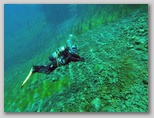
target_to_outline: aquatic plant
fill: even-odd
[[[129,14],[135,10],[135,9],[139,9],[139,8],[143,9],[146,8],[146,5],[142,4],[144,5],[112,5],[112,8],[111,5],[102,5],[101,7],[101,5],[96,6],[98,5],[89,6],[88,13],[92,13],[90,14],[80,21],[79,21],[75,27],[76,28],[73,28],[71,32],[73,32],[76,34],[74,35],[79,35],[83,33],[89,31],[87,30],[91,30],[101,25],[117,20],[122,17],[124,17],[128,14]],[[99,8],[97,7],[99,6]],[[113,11],[115,12],[112,12]]]

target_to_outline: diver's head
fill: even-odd
[[[69,34],[69,36],[67,40],[67,45],[70,49],[72,46],[73,35],[71,34]]]
[[[69,38],[70,40],[73,36],[73,34],[69,34]]]
[[[77,46],[73,45],[70,50],[70,53],[75,54],[79,53],[78,52]]]

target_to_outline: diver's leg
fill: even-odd
[[[56,67],[51,64],[49,65],[45,65],[37,66],[33,66],[30,71],[28,75],[22,84],[21,87],[22,88],[26,83],[32,74],[38,72],[39,73],[43,73],[48,74],[53,71]]]
[[[39,72],[37,73],[43,73],[48,74],[52,72],[56,67],[55,67],[51,64],[49,65],[43,65],[37,66],[33,66],[33,73]]]

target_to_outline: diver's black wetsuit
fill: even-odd
[[[37,72],[39,73],[43,73],[48,74],[50,73],[59,66],[65,65],[71,62],[84,61],[84,58],[81,58],[77,53],[77,48],[73,47],[69,48],[67,45],[66,47],[62,47],[64,48],[55,55],[57,56],[53,56],[53,55],[49,57],[49,60],[52,62],[48,65],[42,65],[36,66],[38,65],[33,66],[33,71],[31,72],[35,73]]]

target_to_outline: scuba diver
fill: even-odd
[[[36,65],[32,66],[32,67],[27,77],[22,84],[21,87],[22,88],[25,84],[32,74],[37,73],[42,73],[49,74],[58,67],[61,66],[63,66],[69,64],[71,62],[75,62],[80,61],[84,62],[84,58],[80,57],[78,54],[78,50],[76,46],[74,45],[72,45],[71,40],[73,36],[71,33],[69,36],[69,40],[68,38],[66,46],[63,46],[61,47],[52,54],[49,58],[49,59],[51,62],[50,64],[46,65]]]

